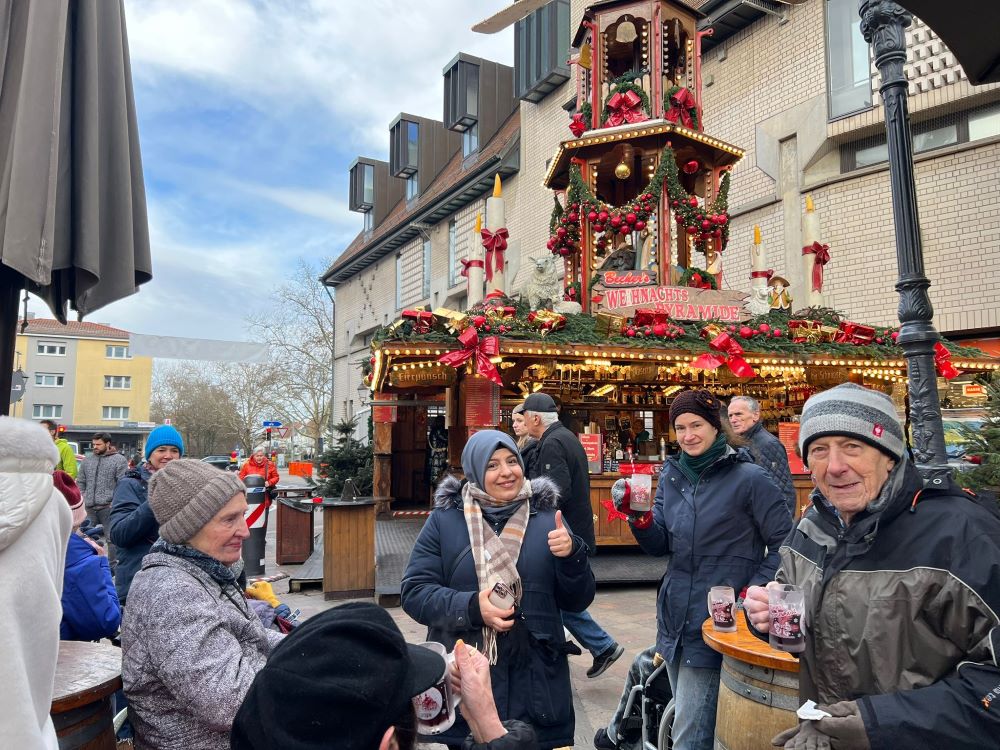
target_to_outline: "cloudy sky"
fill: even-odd
[[[147,193],[155,278],[136,295],[98,311],[87,318],[147,334],[238,339],[249,338],[241,320],[302,257],[319,263],[335,257],[361,229],[363,216],[347,211],[347,168],[357,155],[388,159],[388,126],[400,111],[441,119],[443,67],[459,50],[512,65],[513,30],[490,36],[471,33],[470,26],[508,4],[508,0],[363,0],[125,0],[134,84]],[[36,302],[32,309],[44,316],[45,306]]]

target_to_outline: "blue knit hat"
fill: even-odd
[[[152,452],[157,448],[164,445],[177,447],[181,455],[184,456],[184,444],[183,439],[179,432],[171,425],[160,425],[153,429],[148,436],[145,445],[144,457],[148,461]]]

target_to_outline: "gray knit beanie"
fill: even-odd
[[[905,448],[903,427],[892,401],[886,394],[851,383],[845,383],[812,396],[805,403],[800,421],[799,445],[802,459],[807,465],[809,444],[815,439],[825,436],[852,436],[879,449],[898,462],[903,458]]]
[[[148,503],[160,525],[159,534],[165,541],[177,544],[185,543],[194,536],[237,494],[245,491],[245,486],[234,474],[195,459],[175,459],[154,473],[149,482]]]

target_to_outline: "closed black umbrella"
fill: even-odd
[[[25,288],[44,298],[58,320],[65,322],[68,304],[80,317],[131,294],[152,278],[145,196],[124,15],[123,0],[0,0],[0,413],[8,413],[9,405],[3,396],[10,388],[19,290]]]
[[[957,0],[951,3],[940,0],[896,0],[897,4],[909,11],[929,26],[955,56],[973,85],[1000,82],[1000,2],[996,0]]]

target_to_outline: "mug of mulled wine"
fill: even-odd
[[[417,719],[417,733],[421,735],[435,735],[450,729],[456,720],[456,711],[459,701],[459,697],[453,695],[448,678],[450,667],[454,660],[454,653],[448,653],[446,648],[439,642],[424,642],[421,646],[440,654],[445,661],[445,668],[440,680],[432,686],[412,699]]]
[[[799,653],[805,650],[804,636],[805,616],[805,604],[804,591],[801,587],[789,584],[768,585],[770,625],[769,630],[769,645],[775,649],[792,653]]]
[[[737,629],[734,612],[735,606],[735,593],[733,588],[728,586],[716,586],[711,588],[708,594],[708,609],[713,622],[713,627],[716,631],[727,632],[735,632]]]

